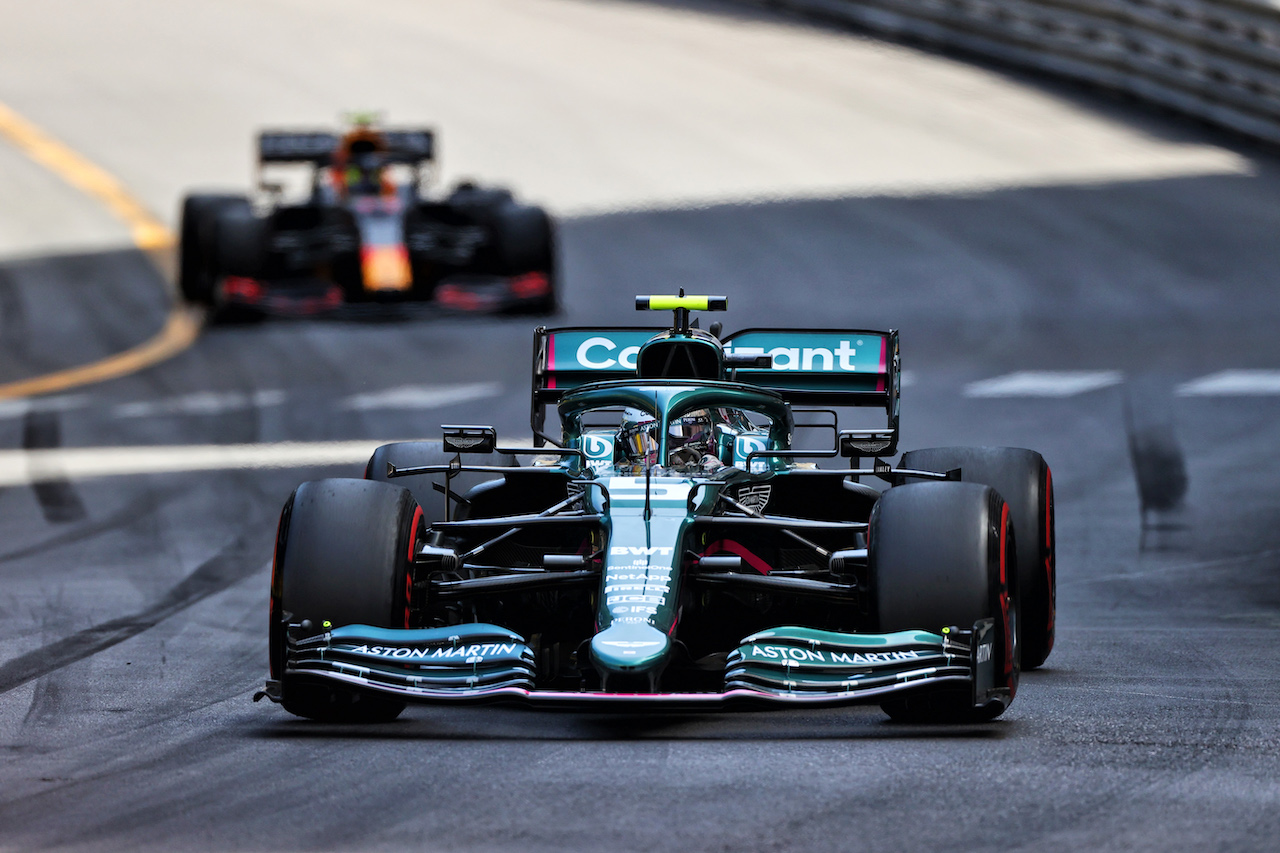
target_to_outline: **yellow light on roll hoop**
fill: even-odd
[[[708,311],[725,310],[727,306],[727,297],[721,296],[686,296],[664,295],[637,296],[637,308],[641,310],[685,310]]]

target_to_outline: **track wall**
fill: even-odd
[[[1141,98],[1267,142],[1280,143],[1280,0],[768,0],[767,5],[850,23],[869,30],[989,56],[1005,62],[1084,81]]]

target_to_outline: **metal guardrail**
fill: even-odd
[[[1259,139],[1280,145],[1280,0],[764,0],[763,5],[785,8],[828,19],[851,23],[865,29],[958,49],[1120,91]]]

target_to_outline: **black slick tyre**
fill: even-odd
[[[179,289],[184,299],[190,304],[211,306],[215,303],[217,284],[221,276],[217,266],[216,235],[216,222],[224,212],[233,211],[251,212],[248,200],[244,196],[223,194],[191,194],[183,199],[180,216],[178,279]]]
[[[220,210],[214,222],[215,248],[217,267],[226,274],[254,278],[261,277],[265,265],[268,227],[268,220],[258,217],[248,207],[230,206]]]
[[[940,472],[960,468],[962,481],[989,485],[1002,495],[1009,507],[1016,533],[1022,663],[1025,670],[1039,667],[1046,661],[1054,645],[1056,614],[1056,568],[1054,502],[1051,470],[1041,455],[1033,450],[1003,447],[944,447],[909,451],[903,455],[899,467]]]
[[[384,722],[396,718],[406,706],[403,701],[285,673],[287,624],[303,624],[302,634],[318,634],[330,627],[357,624],[388,628],[409,627],[410,554],[421,526],[421,513],[409,490],[385,483],[351,479],[330,479],[301,483],[282,510],[272,574],[269,650],[272,677],[281,680],[282,706],[295,715],[327,722]]]
[[[515,278],[536,274],[545,275],[547,292],[537,297],[521,299],[513,304],[505,313],[514,314],[545,315],[555,313],[557,306],[557,277],[554,227],[548,214],[540,208],[515,204],[508,204],[498,209],[494,224],[501,267],[505,275]]]
[[[868,562],[875,630],[885,633],[906,630],[938,632],[946,626],[969,627],[981,619],[995,619],[998,680],[1008,696],[975,709],[970,688],[933,688],[883,701],[882,709],[898,721],[960,723],[988,721],[1002,713],[1015,695],[1020,671],[1017,637],[1018,618],[1016,576],[1013,572],[1014,536],[1005,502],[992,488],[983,485],[952,482],[928,482],[892,487],[881,496],[870,517]]]
[[[530,271],[547,270],[551,263],[553,232],[549,215],[540,208],[512,203],[499,207],[494,218],[501,265],[508,274],[517,274]]]

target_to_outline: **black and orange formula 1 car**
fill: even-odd
[[[367,120],[357,120],[345,135],[324,131],[262,131],[258,137],[258,197],[193,192],[182,200],[178,285],[186,301],[209,308],[214,318],[231,314],[316,314],[353,302],[431,301],[456,310],[550,314],[556,307],[556,257],[553,221],[543,209],[517,202],[509,190],[463,182],[441,198],[426,195],[435,159],[435,136],[429,129],[384,129]],[[302,167],[308,179],[303,193],[289,193],[284,166]]]

